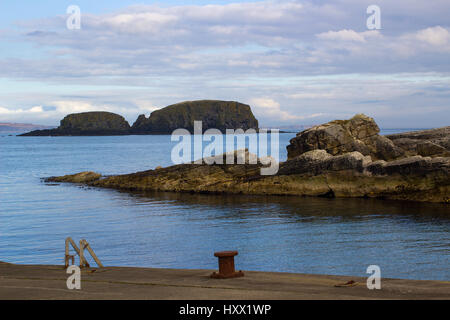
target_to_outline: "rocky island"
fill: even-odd
[[[132,126],[121,116],[110,112],[87,112],[68,115],[62,120],[58,128],[46,130],[36,130],[20,135],[23,136],[86,136],[109,135],[152,134],[171,134],[175,129],[183,128],[193,133],[194,121],[202,121],[203,132],[211,128],[215,128],[221,130],[224,134],[226,129],[242,129],[246,130],[250,128],[258,129],[258,122],[254,116],[249,105],[233,101],[206,100],[188,101],[175,104],[152,112],[148,119],[144,115],[140,115]]]
[[[162,109],[152,112],[149,118],[141,114],[131,128],[132,134],[169,134],[179,128],[184,128],[193,134],[194,128],[194,121],[202,121],[202,127],[203,131],[212,128],[218,129],[224,133],[226,129],[241,129],[246,130],[250,128],[258,129],[258,122],[254,116],[249,105],[233,101],[206,100],[188,101],[168,106]]]
[[[40,130],[31,131],[20,136],[88,136],[111,135],[121,135],[128,134],[130,130],[130,125],[122,116],[108,112],[99,112],[87,112],[74,114],[70,114],[60,121],[60,126],[54,129]]]
[[[379,135],[379,128],[373,119],[361,114],[347,120],[337,120],[299,132],[288,144],[288,160],[279,164],[279,169],[276,175],[266,176],[260,174],[261,164],[250,164],[248,160],[252,155],[245,151],[245,164],[184,164],[129,174],[104,177],[99,173],[87,172],[64,176],[47,178],[50,182],[68,182],[85,184],[91,186],[133,191],[164,191],[210,193],[337,197],[363,197],[450,203],[450,188],[449,127],[391,136],[392,140],[387,137]],[[433,143],[445,149],[438,148],[426,152],[427,156],[423,156],[423,148],[418,143],[415,148],[412,142],[398,139],[420,140],[424,144]],[[235,159],[240,154],[235,152]]]

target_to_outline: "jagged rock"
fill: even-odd
[[[201,162],[208,164],[215,164],[213,163],[222,164],[257,164],[260,159],[258,159],[257,155],[249,152],[247,148],[241,149],[228,152],[222,154],[201,159]]]
[[[37,130],[22,135],[24,136],[66,136],[70,135],[74,136],[95,135],[118,135],[129,134],[130,127],[127,121],[122,116],[108,112],[86,112],[82,113],[79,113],[67,115],[63,120],[62,118],[59,128],[47,130]]]
[[[374,159],[391,160],[404,156],[404,151],[400,148],[394,145],[392,141],[385,137],[380,135],[376,135],[367,139],[365,142],[370,151],[369,155],[370,154]]]
[[[405,150],[405,153],[410,156],[415,155],[430,156],[434,157],[441,156],[450,156],[450,126],[445,127],[419,131],[394,134],[386,136],[388,138],[397,146]]]
[[[326,172],[335,171],[353,170],[356,172],[363,172],[367,165],[372,162],[371,157],[362,155],[361,153],[356,151],[337,156],[333,156],[326,152],[326,150],[312,150],[314,151],[309,151],[293,159],[289,160],[282,164],[281,168],[279,170],[279,175],[303,174],[307,173],[313,175],[318,175]]]
[[[424,141],[426,142],[422,142],[418,143],[416,148],[419,155],[426,156],[431,156],[445,154],[447,150],[443,147],[439,145],[429,141]]]
[[[191,101],[183,102],[168,106],[162,109],[152,112],[148,119],[144,115],[140,115],[132,127],[132,132],[136,134],[170,134],[175,130],[181,128],[186,129],[193,134],[194,128],[194,121],[202,121],[202,126],[203,132],[208,129],[213,128],[220,129],[224,134],[226,129],[241,129],[246,130],[250,128],[258,129],[258,123],[251,110],[250,106],[234,101],[201,100],[197,101]]]
[[[325,150],[313,150],[304,153],[296,158],[286,161],[279,169],[278,173],[281,175],[300,174],[305,174],[316,175],[321,173],[324,169],[324,163],[329,159],[333,157]]]
[[[385,175],[385,171],[384,169],[387,162],[383,160],[378,160],[367,164],[365,168],[366,172],[375,175]]]
[[[409,175],[409,174],[418,176],[425,175],[431,172],[442,172],[446,175],[448,175],[450,171],[450,158],[440,157],[435,158],[418,156],[409,157],[389,162],[383,161],[379,161],[373,162],[366,166],[366,170],[375,175],[389,175],[396,174]]]
[[[337,120],[324,124],[310,128],[299,133],[292,139],[287,147],[289,160],[308,151],[319,149],[325,150],[332,155],[338,155],[350,152],[357,151],[364,155],[369,155],[374,159],[390,160],[398,158],[404,154],[403,150],[393,144],[388,138],[378,135],[379,129],[377,125],[373,119],[362,114],[359,114],[348,120]]]
[[[336,171],[353,170],[357,172],[363,172],[364,168],[372,161],[370,156],[363,156],[360,152],[354,151],[356,152],[345,153],[347,154],[332,157],[326,161],[326,169],[329,171]]]

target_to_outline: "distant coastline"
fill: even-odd
[[[0,125],[0,133],[21,133],[26,132],[32,130],[39,130],[52,129],[56,127],[57,126],[37,125],[38,124],[23,123],[1,122]]]

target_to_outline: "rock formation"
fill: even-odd
[[[60,125],[57,129],[41,130],[37,130],[22,135],[24,136],[78,136],[101,135],[120,135],[129,134],[130,128],[129,124],[122,116],[108,112],[83,112],[85,113],[70,114],[60,121]]]
[[[290,145],[287,147],[289,160],[305,152],[313,150],[321,149],[325,150],[332,155],[340,155],[348,152],[357,151],[364,155],[370,155],[372,159],[389,160],[400,158],[405,154],[404,150],[397,146],[388,138],[379,135],[379,128],[373,119],[362,114],[359,114],[348,120],[335,120],[328,123],[312,127],[297,134],[297,136],[290,140]]]
[[[260,175],[261,162],[254,164],[247,160],[257,156],[245,151],[246,164],[184,164],[130,174],[102,177],[98,173],[88,172],[67,176],[47,178],[48,181],[81,183],[93,186],[126,190],[145,191],[150,190],[184,192],[280,195],[338,197],[364,197],[450,203],[450,157],[426,157],[419,155],[407,156],[408,152],[396,145],[389,139],[378,136],[378,128],[373,120],[363,115],[358,115],[351,119],[344,121],[335,121],[303,131],[294,138],[288,148],[290,156],[286,162],[280,163],[278,173],[271,176]],[[412,132],[405,135],[411,138],[421,134]],[[445,140],[449,136],[445,134],[437,139]],[[235,151],[235,158],[242,154]]]
[[[81,183],[91,186],[133,191],[162,191],[241,194],[339,197],[364,197],[450,203],[450,158],[433,158],[417,156],[388,162],[382,160],[373,162],[367,157],[358,152],[354,152],[339,156],[333,156],[322,150],[315,150],[303,154],[299,158],[281,163],[278,174],[271,176],[261,176],[259,171],[261,164],[243,164],[225,165],[187,164],[178,165],[130,174],[102,177],[95,172],[48,178],[47,181]]]
[[[385,137],[389,138],[397,146],[403,149],[407,155],[415,155],[430,156],[434,157],[439,156],[443,156],[450,157],[450,126],[447,127],[411,132],[389,135]]]
[[[224,134],[226,129],[237,129],[241,128],[244,130],[251,128],[258,129],[258,123],[251,110],[250,106],[238,102],[230,101],[206,100],[200,100],[198,101],[191,101],[183,102],[168,106],[162,109],[152,112],[148,119],[144,115],[140,115],[132,127],[131,131],[135,134],[170,134],[176,129],[183,128],[193,133],[194,125],[195,120],[202,121],[202,127],[203,131],[212,128],[220,129]]]

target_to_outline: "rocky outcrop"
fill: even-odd
[[[397,146],[403,149],[406,155],[412,156],[415,155],[430,156],[434,157],[439,156],[450,156],[450,126],[447,127],[411,132],[390,135],[386,136],[388,138]]]
[[[75,174],[63,176],[58,178],[57,181],[60,182],[83,183],[89,183],[97,180],[101,178],[101,174],[96,173],[91,171],[86,171]],[[51,178],[45,180],[50,181],[53,179]]]
[[[234,101],[200,100],[198,101],[188,101],[171,105],[159,110],[153,111],[148,119],[144,115],[140,115],[132,127],[131,131],[135,134],[170,134],[175,130],[181,128],[187,129],[192,134],[194,130],[194,121],[202,121],[202,127],[203,131],[212,128],[220,129],[224,134],[226,129],[241,129],[246,130],[250,128],[258,129],[258,123],[251,110],[250,106]]]
[[[77,136],[100,135],[120,135],[129,134],[130,128],[129,124],[122,116],[108,112],[86,112],[82,113],[71,114],[62,119],[59,128],[47,130],[37,130],[21,135],[24,136]]]
[[[379,135],[379,128],[373,119],[362,114],[359,114],[348,120],[336,120],[320,125],[311,128],[298,133],[290,142],[290,144],[287,148],[288,152],[288,158],[292,159],[308,151],[322,149],[328,152],[332,155],[341,155],[348,152],[357,151],[364,155],[370,155],[373,160],[382,160],[389,161],[415,155],[428,156],[434,157],[441,156],[450,157],[450,126],[441,128],[382,136]]]
[[[348,152],[357,151],[364,155],[370,155],[372,159],[391,160],[404,156],[404,150],[395,145],[392,141],[385,137],[379,135],[379,128],[373,119],[362,114],[359,114],[348,120],[337,120],[310,128],[299,133],[294,138],[290,140],[290,145],[287,147],[289,160],[308,151],[321,149],[326,151],[332,155],[341,155]]]
[[[234,162],[243,164],[217,164],[207,165],[213,161],[206,161],[202,164],[185,164],[130,174],[104,177],[92,172],[85,172],[73,175],[49,178],[48,181],[81,183],[93,186],[126,190],[145,191],[150,190],[184,192],[277,195],[338,197],[364,197],[450,203],[450,157],[408,156],[409,151],[395,144],[389,139],[378,135],[378,128],[373,120],[363,115],[358,115],[349,120],[335,121],[303,131],[294,138],[288,148],[290,155],[288,160],[279,164],[279,171],[274,175],[261,175],[261,161],[247,151],[234,151]],[[417,137],[417,133],[409,133],[408,138]],[[445,140],[447,136],[443,135],[435,139]],[[225,154],[215,158],[226,158]],[[430,143],[437,143],[430,138]],[[237,162],[238,158],[246,161]]]
[[[370,156],[365,156],[356,151],[342,155],[333,156],[324,150],[314,150],[305,153],[298,157],[280,164],[280,168],[277,174],[272,176],[262,176],[260,172],[261,164],[249,164],[248,159],[255,157],[247,152],[244,157],[248,160],[244,164],[225,165],[187,164],[178,165],[130,174],[103,177],[91,172],[59,177],[48,178],[47,181],[81,183],[91,186],[133,191],[159,191],[246,194],[338,197],[364,197],[450,203],[450,159],[441,157],[434,158],[418,156],[387,162],[383,160],[372,161]]]

